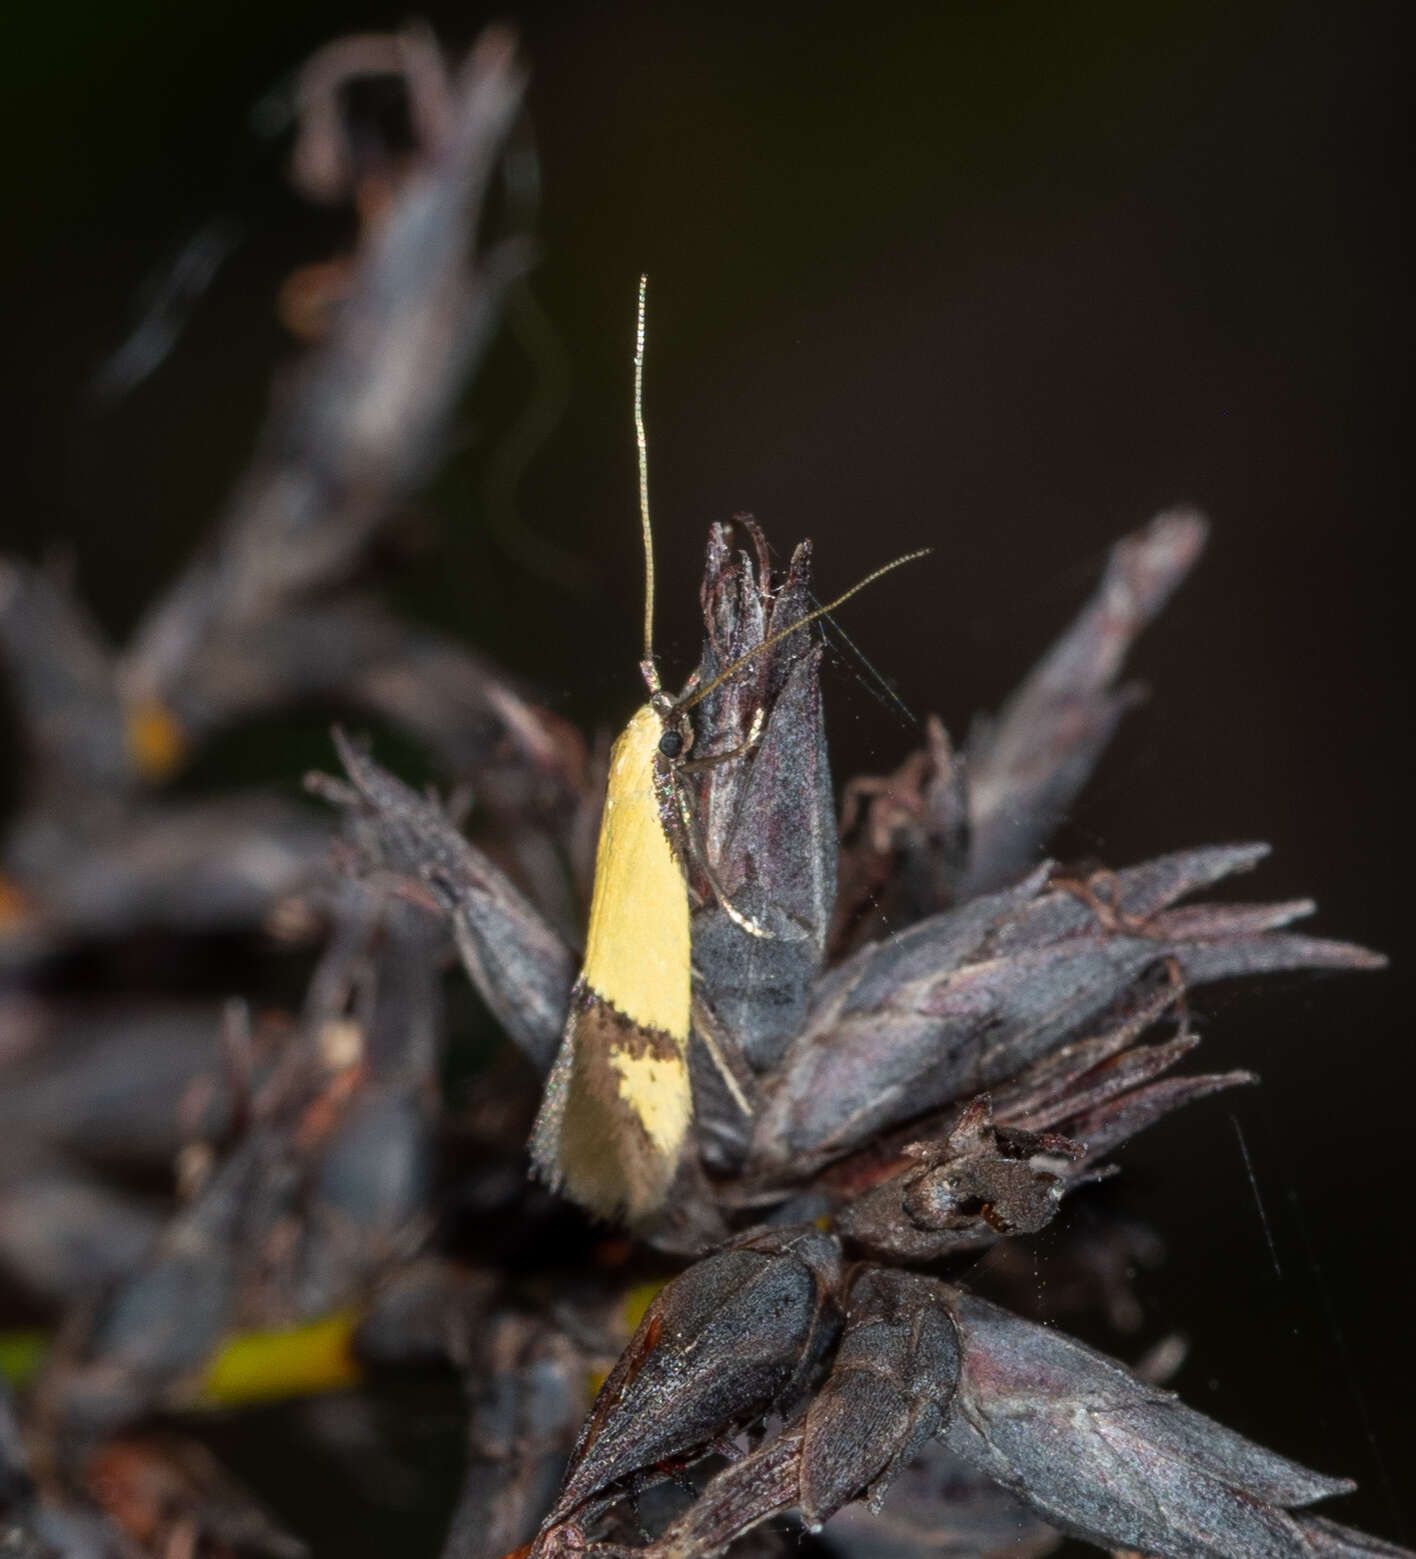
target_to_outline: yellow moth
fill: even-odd
[[[689,710],[763,651],[829,611],[891,568],[924,554],[915,552],[878,570],[836,599],[761,642],[709,681],[674,699],[661,686],[652,653],[653,565],[642,398],[646,280],[640,279],[636,338],[634,404],[646,577],[643,675],[651,694],[613,746],[597,854],[584,962],[572,992],[569,1017],[531,1138],[531,1154],[538,1174],[597,1215],[640,1221],[664,1204],[690,1134],[693,1110],[688,1059],[691,999],[690,901],[682,853],[696,839],[696,823],[683,777],[694,736]],[[724,908],[745,934],[767,936],[719,895]],[[742,755],[736,752],[701,760],[712,764]],[[699,861],[712,884],[710,864]]]

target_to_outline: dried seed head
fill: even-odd
[[[746,1236],[694,1265],[660,1291],[596,1399],[543,1532],[562,1524],[602,1491],[667,1459],[688,1457],[795,1396],[824,1349],[833,1341],[840,1324],[833,1297],[840,1278],[841,1258],[838,1242],[808,1225]]]

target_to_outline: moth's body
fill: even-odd
[[[538,1170],[582,1205],[602,1216],[641,1219],[663,1204],[693,1121],[688,1062],[691,990],[689,893],[676,844],[679,802],[673,760],[660,749],[667,734],[680,731],[672,713],[652,702],[639,709],[613,747],[598,848],[584,962],[574,989],[562,1044],[533,1134],[532,1154]]]

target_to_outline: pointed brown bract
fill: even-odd
[[[566,1003],[574,976],[574,957],[568,945],[503,869],[461,835],[440,806],[404,785],[336,730],[333,738],[350,785],[318,775],[307,776],[307,787],[345,811],[354,829],[365,871],[393,874],[406,882],[406,888],[448,915],[456,944],[467,972],[510,1037],[542,1074],[550,1067],[564,1023]]]
[[[742,1237],[691,1268],[660,1291],[599,1394],[571,1459],[560,1496],[542,1528],[547,1536],[607,1488],[666,1459],[700,1453],[716,1439],[760,1418],[770,1408],[793,1400],[840,1326],[835,1297],[842,1269],[839,1245],[810,1226],[785,1228]]]

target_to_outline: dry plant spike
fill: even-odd
[[[475,254],[477,215],[520,106],[525,83],[509,33],[495,29],[484,35],[455,81],[446,146],[432,147],[425,166],[413,173],[364,259],[334,335],[314,352],[271,423],[261,453],[232,498],[215,543],[208,546],[142,625],[119,670],[126,697],[172,703],[204,653],[221,639],[274,616],[295,598],[343,579],[372,534],[426,470],[457,389],[489,336],[501,291],[526,262],[523,250],[511,241],[480,257]]]
[[[969,869],[961,891],[967,897],[999,887],[1029,866],[1086,781],[1122,714],[1140,697],[1138,688],[1114,685],[1132,642],[1165,604],[1198,559],[1207,537],[1208,523],[1194,510],[1181,508],[1161,513],[1144,529],[1114,545],[1102,581],[1088,606],[1039,662],[993,720],[983,723],[967,744],[964,760],[969,778],[971,844]]]

